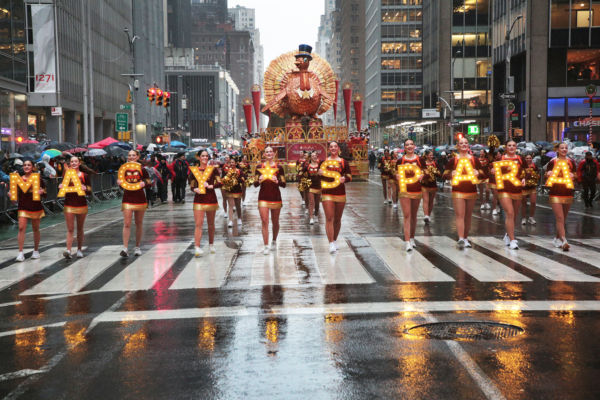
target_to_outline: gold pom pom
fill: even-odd
[[[490,148],[496,148],[500,147],[500,142],[497,136],[495,135],[490,135],[488,139],[487,144]]]

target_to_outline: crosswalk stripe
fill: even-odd
[[[528,242],[540,247],[542,247],[556,253],[561,254],[574,259],[588,263],[596,267],[600,267],[600,253],[583,247],[574,245],[570,243],[570,252],[565,252],[560,248],[555,247],[551,240],[547,239],[542,239],[530,237],[519,239]]]
[[[600,239],[573,239],[577,242],[590,246],[597,248],[600,248]]]
[[[42,253],[40,259],[33,259],[29,258],[22,262],[16,262],[8,267],[4,268],[0,270],[0,290],[2,290],[41,271],[62,259],[62,253],[64,249],[60,248],[52,248]]]
[[[261,242],[257,247],[254,257],[251,272],[250,286],[279,285],[299,285],[299,280],[294,255],[294,244],[292,239],[284,239],[277,242],[276,249],[272,249],[268,256],[263,255],[264,246]]]
[[[170,269],[179,256],[187,250],[189,243],[159,243],[150,250],[140,256],[100,289],[99,292],[114,291],[148,290]]]
[[[365,237],[367,241],[386,265],[398,278],[401,282],[450,282],[455,280],[440,270],[416,250],[409,252],[405,250],[406,243],[397,237]]]
[[[459,250],[456,246],[456,242],[448,237],[415,237],[416,240],[425,244],[439,254],[443,256],[476,279],[482,282],[527,281],[531,281],[531,279],[519,273],[491,258],[473,249],[467,248],[463,250]]]
[[[78,292],[99,275],[107,269],[120,258],[119,252],[122,248],[122,244],[115,246],[105,246],[96,252],[76,261],[68,267],[46,279],[37,285],[22,293],[21,295],[44,295],[74,293]]]
[[[18,250],[16,249],[14,250],[8,250],[0,251],[0,264],[4,263],[8,261],[15,260],[18,254]],[[26,254],[32,251],[34,249],[29,248],[23,250],[24,254]]]
[[[348,246],[347,242],[343,239],[338,240],[339,251],[332,254],[329,253],[329,243],[327,238],[311,238],[311,242],[313,247],[317,265],[323,284],[369,284],[375,282],[358,260],[353,250]]]
[[[472,239],[473,242],[501,256],[518,263],[552,281],[596,282],[600,282],[600,279],[585,274],[579,271],[545,257],[539,255],[522,249],[516,250],[510,250],[501,239],[488,237],[477,237]]]
[[[170,289],[216,288],[221,287],[224,283],[230,268],[233,259],[237,253],[237,249],[231,249],[223,242],[217,242],[215,245],[215,253],[205,252],[202,257],[194,258],[190,261],[171,286]]]

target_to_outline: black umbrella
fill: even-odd
[[[111,156],[112,157],[114,156],[119,157],[123,156],[127,157],[128,151],[121,148],[117,146],[108,146],[104,148],[104,152],[105,151],[107,156]]]
[[[41,153],[39,150],[35,150],[22,154],[23,158],[30,158],[35,160],[39,160],[41,157]]]
[[[62,142],[60,143],[56,143],[52,144],[45,148],[45,150],[54,149],[61,151],[65,151],[77,147],[73,144],[68,142]]]
[[[19,147],[18,151],[22,154],[26,153],[32,150],[35,150],[39,145],[40,144],[29,143],[25,143],[27,144],[23,144]]]
[[[182,152],[182,149],[170,147],[161,151],[161,152],[166,153],[177,153]]]

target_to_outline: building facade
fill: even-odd
[[[466,136],[473,142],[483,142],[490,131],[491,103],[491,17],[489,0],[423,0],[423,109],[434,109],[440,104],[442,114],[435,121],[436,138],[431,142],[440,143],[451,143],[450,135],[453,130],[457,139],[459,132]],[[448,106],[453,107],[455,119],[465,122],[461,126],[451,130],[447,125],[450,115]]]
[[[26,21],[25,6],[23,0],[3,1],[0,10],[0,137],[2,150],[8,150],[15,151],[18,146],[19,141],[26,141],[28,136],[27,71],[26,34]],[[37,129],[33,125],[32,130]]]
[[[359,13],[366,19],[366,53],[365,104],[372,108],[371,115],[379,116],[381,125],[392,124],[403,121],[412,121],[420,119],[423,99],[423,46],[422,31],[423,8],[421,0],[376,0],[368,3],[366,12]]]
[[[132,2],[124,0],[112,1],[108,3],[91,1],[61,0],[61,7],[54,7],[52,0],[26,1],[26,12],[31,25],[27,26],[28,77],[29,91],[28,97],[30,126],[36,120],[37,134],[45,134],[49,140],[67,141],[75,143],[93,142],[115,134],[115,114],[126,101],[128,86],[131,80],[120,75],[130,72],[132,63],[127,36],[123,29],[127,27],[132,30]],[[84,113],[89,115],[89,135],[85,137]],[[42,62],[49,57],[57,58],[54,66]],[[55,22],[56,41],[49,27]],[[62,107],[62,114],[58,111],[54,107]],[[86,110],[84,104],[90,105]],[[43,76],[46,82],[40,81]]]
[[[367,39],[365,27],[369,19],[366,13],[367,2],[358,0],[342,0],[340,5],[341,29],[341,60],[340,91],[343,84],[349,81],[353,86],[353,94],[360,93],[364,99],[364,107],[361,128],[363,129],[368,127],[368,121],[369,113],[375,115],[372,111],[368,111],[371,103],[368,97],[368,93],[366,85],[366,60],[373,61],[367,54],[367,49],[366,45]],[[350,130],[356,130],[357,128],[354,110],[352,106],[350,120]],[[340,114],[338,111],[338,121],[342,115],[345,123],[345,113],[343,105]],[[380,1],[376,0],[370,3],[371,8]]]
[[[164,20],[166,21],[165,31],[165,47],[186,48],[191,47],[191,4],[190,0],[165,0],[166,12]]]
[[[239,136],[234,136],[238,129],[238,113],[237,109],[239,90],[228,72],[219,66],[203,65],[176,65],[166,67],[167,84],[170,90],[176,92],[178,101],[172,102],[172,107],[169,117],[168,127],[176,131],[190,132],[190,139],[206,139],[210,142],[221,140],[239,140]]]

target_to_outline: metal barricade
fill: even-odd
[[[108,199],[117,197],[114,191],[113,192],[112,181],[112,175],[109,173],[103,173],[101,177],[101,186],[104,197]]]
[[[99,195],[104,197],[102,193],[102,180],[101,174],[98,174],[90,176],[92,189],[92,199],[97,202],[101,202],[102,201],[98,198],[98,194]]]
[[[58,192],[58,184],[56,178],[43,178],[46,188],[46,197],[42,199],[42,206],[45,212],[51,216],[55,214],[48,208],[47,204],[56,204]]]

